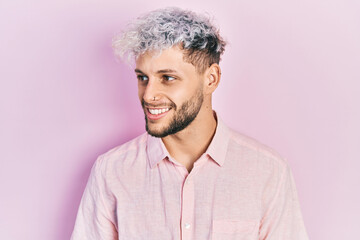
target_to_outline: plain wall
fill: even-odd
[[[359,151],[360,135],[360,83],[360,6],[359,1],[331,0],[213,1],[173,0],[133,1],[59,1],[11,1],[0,1],[0,147],[1,151],[0,170],[0,239],[64,240],[70,237],[80,201],[91,167],[97,156],[116,146],[121,144],[144,132],[144,117],[138,100],[136,78],[131,67],[115,60],[111,47],[111,37],[124,27],[127,22],[140,14],[159,7],[178,6],[212,14],[222,34],[229,43],[222,58],[222,80],[213,97],[214,108],[229,126],[266,144],[288,159],[295,178],[305,224],[311,239],[325,240],[354,239],[358,234],[360,207],[360,155]]]

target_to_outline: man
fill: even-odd
[[[79,209],[72,239],[143,239],[152,240],[189,239],[200,240],[204,239],[223,240],[304,240],[308,239],[302,218],[293,176],[286,161],[270,148],[247,136],[237,133],[226,126],[212,108],[211,97],[221,78],[220,57],[226,44],[217,30],[206,17],[177,8],[166,8],[153,11],[139,18],[122,34],[114,39],[113,44],[116,54],[132,56],[136,61],[135,73],[138,80],[138,93],[145,115],[147,132],[136,138],[101,155],[94,164]]]

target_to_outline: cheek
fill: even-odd
[[[172,101],[177,104],[182,102],[185,98],[186,99],[188,94],[189,94],[187,90],[183,88],[177,87],[173,87],[175,88],[168,89],[167,93],[167,97]]]
[[[193,83],[192,84],[188,84],[181,86],[177,87],[172,93],[172,96],[177,99],[184,100],[182,101],[190,99],[198,90],[199,86],[197,84]]]

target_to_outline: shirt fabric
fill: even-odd
[[[217,122],[216,132],[206,152],[195,162],[191,171],[170,156],[161,139],[153,137],[146,133],[99,156],[92,168],[90,176],[81,200],[71,240],[111,240],[115,239],[128,240],[252,240],[308,240],[300,208],[295,182],[287,161],[271,148],[250,137],[228,128],[214,112]]]

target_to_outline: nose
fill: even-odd
[[[144,101],[149,103],[154,102],[160,100],[161,92],[161,87],[159,82],[154,79],[155,80],[150,80],[150,78],[146,85],[143,86],[143,97]]]

